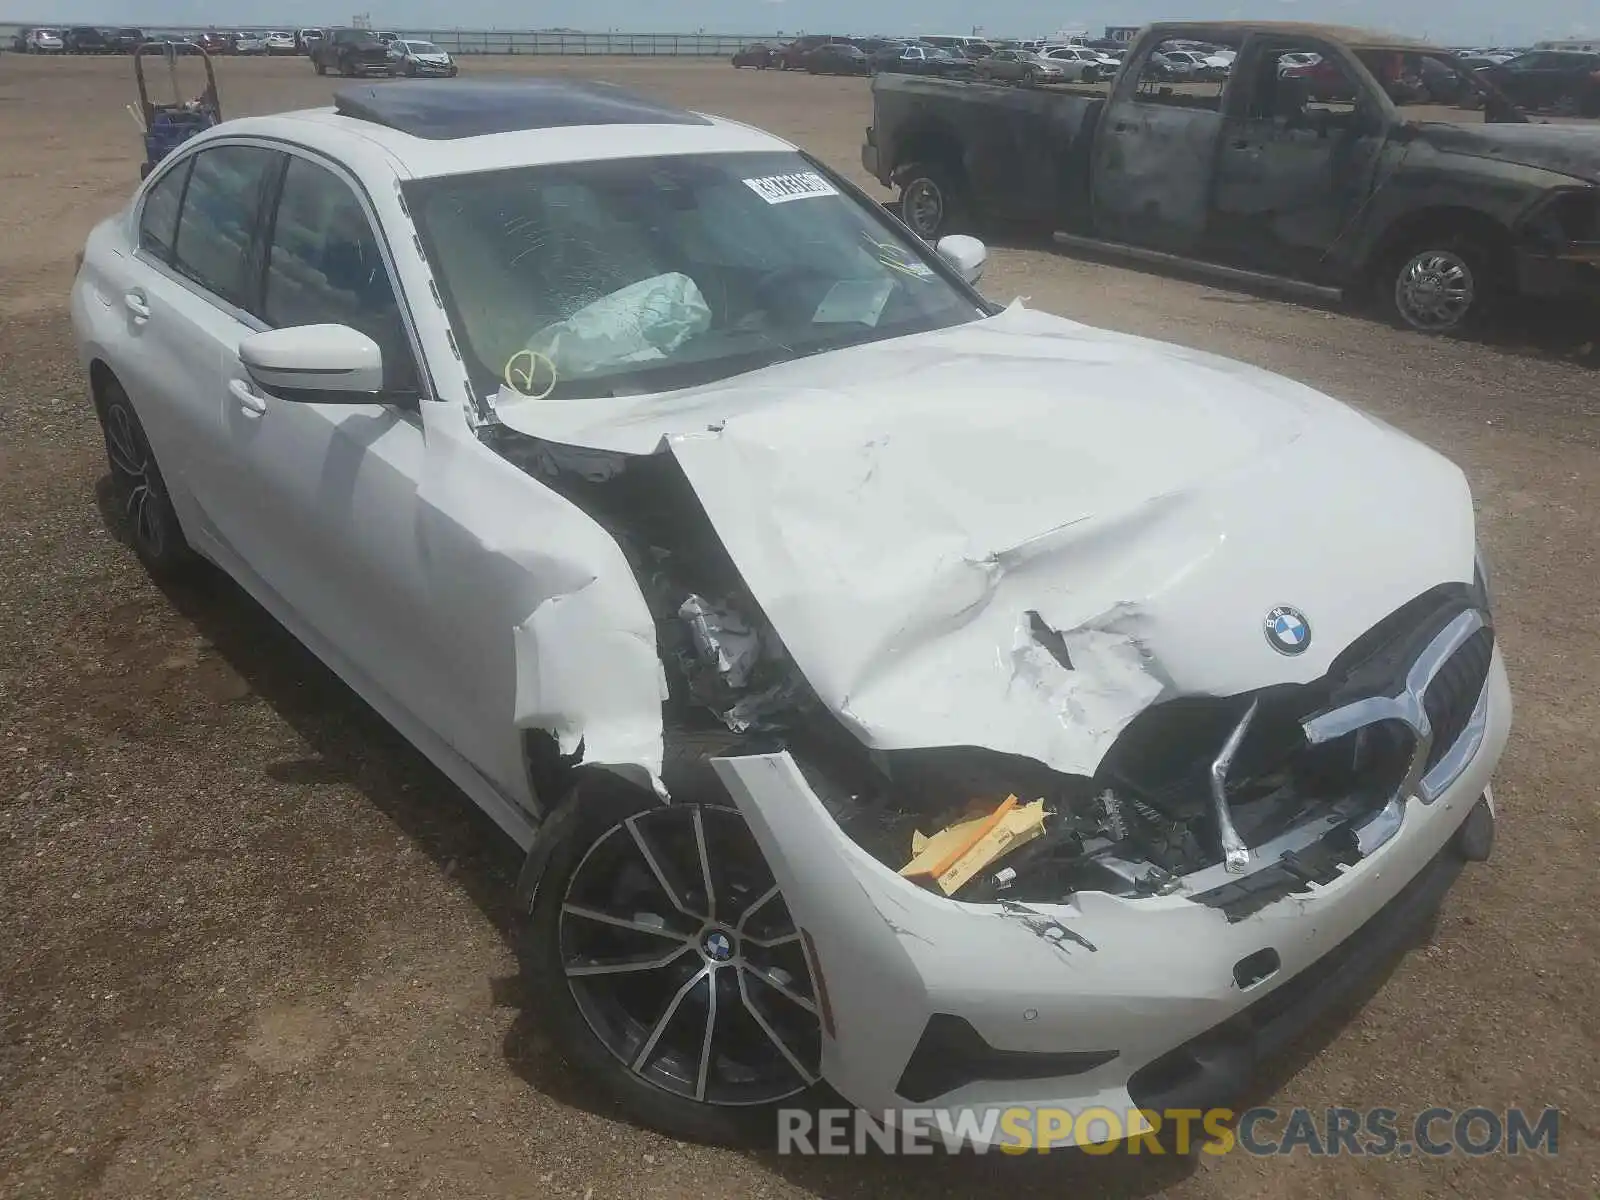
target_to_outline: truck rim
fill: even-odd
[[[906,186],[903,196],[903,210],[908,223],[915,232],[925,237],[935,234],[943,221],[944,209],[942,193],[933,181],[924,176],[913,180]]]
[[[806,946],[768,866],[740,813],[727,807],[671,804],[628,817],[596,840],[571,874],[561,908],[558,943],[561,963],[573,1001],[598,1040],[634,1076],[682,1099],[717,1106],[767,1105],[802,1091],[818,1078],[821,1042],[818,995]]]
[[[1476,298],[1476,285],[1471,267],[1463,257],[1451,250],[1426,250],[1413,255],[1400,270],[1395,287],[1396,304],[1402,316],[1415,328],[1432,332],[1444,331],[1458,326],[1465,318]]]

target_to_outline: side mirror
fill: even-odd
[[[382,354],[376,341],[349,326],[324,324],[284,328],[251,335],[239,343],[239,359],[252,380],[265,391],[287,401],[360,404],[381,402],[384,378]]]
[[[983,276],[988,251],[981,240],[967,235],[953,234],[940,239],[935,246],[936,252],[970,284],[977,284]]]

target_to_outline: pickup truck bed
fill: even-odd
[[[978,82],[884,73],[873,81],[874,122],[862,151],[863,166],[886,186],[895,186],[906,165],[933,161],[958,169],[965,181],[969,199],[984,215],[1007,221],[1051,224],[1061,229],[1086,216],[1092,134],[1107,95],[1089,88],[1024,88]]]

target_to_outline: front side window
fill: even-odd
[[[300,156],[290,156],[266,259],[261,317],[275,328],[320,324],[343,324],[368,335],[377,343],[384,357],[386,391],[416,391],[417,379],[414,356],[391,279],[366,212],[351,187],[327,169]]]
[[[201,151],[195,157],[176,232],[172,262],[176,269],[219,297],[240,308],[250,308],[251,249],[264,198],[267,176],[279,164],[276,152],[256,147],[229,145]]]
[[[193,161],[191,157],[179,163],[160,177],[147,192],[141,213],[139,235],[139,248],[166,262],[170,261],[184,189]]]
[[[799,154],[783,152],[580,162],[439,178],[407,185],[408,199],[476,384],[493,389],[512,375],[508,364],[536,353],[544,373],[532,391],[558,397],[607,396],[689,386],[835,348],[974,320],[985,312],[970,294],[951,282],[925,245],[898,232],[875,208],[839,190]]]

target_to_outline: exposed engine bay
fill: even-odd
[[[1008,798],[1043,802],[1043,823],[1027,840],[946,894],[970,902],[1056,902],[1083,890],[1133,897],[1184,892],[1238,920],[1283,896],[1332,879],[1366,853],[1359,830],[1385,810],[1410,769],[1417,749],[1413,731],[1401,722],[1376,723],[1314,745],[1305,734],[1308,719],[1400,673],[1444,617],[1473,602],[1473,588],[1447,584],[1415,599],[1345,651],[1325,679],[1229,697],[1182,696],[1156,703],[1135,716],[1090,778],[1056,771],[1030,759],[965,745],[883,751],[869,749],[814,693],[744,584],[674,458],[571,447],[501,429],[490,440],[499,453],[577,505],[606,529],[623,549],[651,611],[669,687],[664,716],[668,789],[673,787],[674,742],[725,745],[724,756],[788,751],[845,834],[889,868],[905,869],[921,836],[991,809]],[[1249,851],[1294,830],[1314,827],[1315,836],[1246,870]],[[1493,630],[1478,645],[1486,675]],[[1047,627],[1032,633],[1057,659]]]

